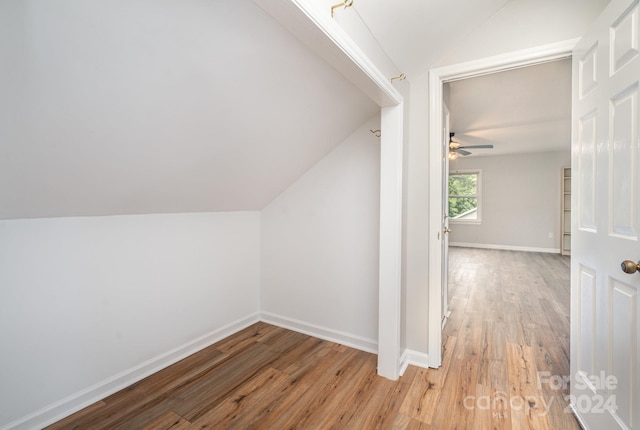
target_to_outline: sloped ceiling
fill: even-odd
[[[582,36],[608,4],[610,0],[509,0],[507,4],[466,36],[455,41],[449,46],[446,52],[438,61],[438,65],[454,64],[459,62],[477,59],[577,38]]]
[[[398,67],[411,78],[436,65],[447,65],[580,37],[608,3],[609,0],[416,0],[381,1],[354,0],[353,8],[366,24],[382,48]]]
[[[433,65],[454,43],[462,39],[504,6],[510,0],[439,0],[359,1],[355,0],[353,5],[377,39],[384,50],[399,68],[411,77]]]
[[[493,144],[495,149],[469,149],[473,156],[570,150],[571,136],[571,59],[566,59],[448,83],[449,91],[450,128],[455,134],[453,140],[464,145],[476,145]]]
[[[202,1],[194,0],[127,0],[101,1],[69,0],[50,2],[35,0],[8,0],[0,3],[0,214],[0,218],[101,215],[173,212],[259,210],[379,109],[378,107],[249,0]]]

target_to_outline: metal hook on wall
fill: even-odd
[[[394,80],[399,80],[401,81],[406,79],[406,75],[403,73],[398,76],[390,78],[390,82],[393,83]]]
[[[331,6],[331,17],[334,17],[334,10],[337,8],[344,6],[344,10],[345,9],[352,6],[354,0],[346,0],[342,2]]]
[[[379,129],[376,130],[370,129],[370,132],[374,134],[377,137],[381,137],[381,130]]]

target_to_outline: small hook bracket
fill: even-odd
[[[370,132],[374,134],[377,137],[381,137],[381,130],[379,129],[376,130],[370,129]]]
[[[394,80],[398,80],[401,81],[406,79],[406,75],[403,73],[398,76],[397,76],[390,78],[390,82],[393,83]]]
[[[337,8],[344,6],[344,10],[345,9],[352,6],[354,0],[346,0],[342,2],[331,6],[331,17],[334,17],[334,10]]]

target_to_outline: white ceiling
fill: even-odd
[[[250,1],[140,0],[43,2],[38,0],[9,0],[0,4],[0,218],[7,218],[261,209],[380,108]]]
[[[401,71],[407,74],[410,80],[430,67],[460,62],[580,37],[609,2],[609,0],[400,0],[391,1],[370,0],[355,0],[353,8],[370,30],[382,48]]]
[[[425,70],[439,59],[449,47],[469,34],[504,6],[510,0],[432,0],[362,1],[354,0],[354,7],[375,36],[384,50],[399,68],[410,76]]]
[[[448,83],[449,89],[450,128],[455,134],[453,140],[464,145],[474,145],[493,144],[495,149],[468,149],[474,155],[495,155],[519,153],[570,150],[571,134],[571,59],[567,59]]]

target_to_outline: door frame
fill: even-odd
[[[441,307],[442,311],[441,320],[441,326],[443,329],[450,314],[449,305],[448,276],[448,265],[449,255],[448,251],[449,245],[449,233],[447,230],[449,227],[448,202],[448,193],[449,157],[448,159],[450,136],[450,112],[447,105],[443,102],[443,113],[442,117],[443,123],[441,141],[441,146],[443,153],[441,165],[443,169],[442,176],[442,189],[441,193],[442,197],[441,201],[443,206],[440,216],[443,217],[443,228],[441,248],[442,259],[441,280]]]
[[[428,140],[429,150],[429,245],[429,311],[428,348],[429,366],[436,368],[442,364],[442,315],[441,302],[443,270],[443,255],[441,239],[443,233],[442,216],[443,211],[442,204],[443,194],[441,153],[442,149],[441,127],[443,110],[443,83],[547,62],[571,57],[573,49],[581,38],[576,38],[560,42],[467,62],[431,69],[429,73],[429,136]]]

